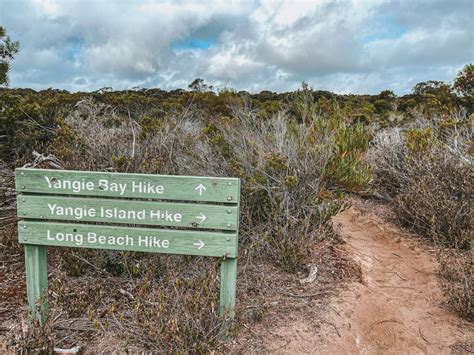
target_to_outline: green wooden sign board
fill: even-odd
[[[133,174],[40,169],[21,168],[16,170],[16,179],[19,240],[25,247],[25,259],[28,303],[33,316],[37,317],[43,323],[47,315],[47,246],[73,247],[221,257],[220,304],[220,315],[225,318],[233,318],[235,305],[238,243],[240,189],[240,179],[231,178]]]

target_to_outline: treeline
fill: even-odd
[[[231,109],[232,105],[243,101],[253,109],[256,119],[266,120],[281,110],[286,110],[290,116],[301,122],[312,114],[304,111],[295,96],[302,92],[316,104],[317,114],[323,117],[337,115],[343,117],[347,123],[360,123],[370,127],[373,132],[382,128],[405,125],[421,117],[428,119],[445,120],[448,125],[451,117],[461,115],[468,118],[474,111],[474,65],[469,64],[460,72],[451,85],[438,81],[428,81],[417,84],[413,89],[412,93],[399,97],[389,90],[385,90],[377,95],[340,95],[327,91],[312,90],[307,84],[303,83],[301,89],[295,92],[276,93],[269,91],[262,91],[257,94],[226,89],[215,92],[201,79],[194,80],[186,90],[181,89],[166,91],[157,88],[114,91],[110,88],[103,88],[94,92],[83,92],[71,93],[64,90],[53,89],[41,90],[0,88],[0,159],[11,162],[21,155],[35,149],[40,149],[52,137],[52,133],[79,101],[91,98],[105,108],[109,107],[136,121],[146,129],[160,126],[160,121],[168,115],[186,115],[192,107],[194,113],[199,112],[202,119],[210,122],[216,119],[232,116]]]

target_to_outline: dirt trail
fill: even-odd
[[[312,353],[325,354],[450,354],[450,346],[459,341],[474,340],[474,333],[471,326],[440,307],[443,297],[436,275],[436,261],[420,248],[414,240],[403,236],[400,230],[382,220],[372,213],[362,213],[360,209],[352,207],[337,215],[333,220],[334,225],[346,243],[346,249],[361,266],[363,283],[351,283],[333,302],[324,316],[327,321],[318,332],[303,321],[293,322],[274,332],[290,340],[283,348],[278,344],[268,346],[268,350],[273,353],[286,354]]]

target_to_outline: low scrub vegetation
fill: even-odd
[[[442,248],[451,248],[450,254],[454,253],[459,256],[455,258],[441,254],[441,275],[445,277],[445,289],[448,295],[448,304],[466,318],[472,319],[472,280],[470,254],[472,239],[472,204],[474,172],[472,153],[472,133],[473,116],[460,115],[448,120],[419,121],[410,128],[403,131],[396,129],[380,132],[375,138],[369,153],[370,160],[374,168],[374,186],[377,192],[391,202],[400,222],[415,232],[428,238]]]
[[[169,93],[158,89],[130,91],[112,91],[106,88],[94,93],[69,93],[58,90],[0,89],[0,136],[2,221],[0,255],[22,255],[16,239],[13,169],[35,160],[33,166],[79,170],[210,176],[230,176],[242,178],[242,189],[239,252],[239,285],[240,299],[255,301],[266,290],[259,276],[247,274],[247,270],[257,270],[269,265],[288,275],[305,270],[315,244],[322,243],[329,251],[337,241],[331,228],[330,218],[343,208],[345,194],[377,195],[391,202],[401,223],[443,247],[455,250],[458,263],[442,263],[442,274],[449,280],[445,288],[449,297],[448,304],[465,317],[472,319],[472,281],[468,254],[472,234],[471,209],[473,172],[472,157],[472,93],[437,82],[419,83],[412,94],[397,98],[390,90],[371,96],[340,95],[314,90],[304,84],[298,92],[279,94],[266,91],[254,95],[225,89],[217,94],[209,91],[200,83],[190,91],[178,90]],[[215,351],[220,349],[221,321],[218,316],[218,259],[137,253],[49,248],[51,270],[50,283],[51,317],[44,327],[16,326],[11,346],[18,349],[49,349],[53,345],[71,345],[74,338],[63,338],[59,329],[72,329],[88,339],[110,336],[120,339],[120,348],[131,350],[143,349],[174,353]],[[23,281],[11,281],[5,294],[24,292]],[[232,335],[240,329],[238,322],[226,330]],[[253,310],[257,320],[265,314],[264,308]],[[239,317],[247,305],[239,304],[237,312]]]
[[[252,264],[272,263],[286,272],[295,273],[303,270],[316,242],[335,242],[329,220],[343,206],[341,196],[348,191],[364,191],[370,180],[370,168],[363,160],[369,137],[367,130],[361,123],[349,123],[339,111],[327,116],[317,115],[317,103],[313,98],[311,89],[306,86],[293,95],[291,104],[262,114],[248,96],[222,93],[227,115],[210,116],[199,101],[207,98],[207,93],[194,93],[195,97],[182,107],[163,107],[159,110],[124,109],[86,97],[60,112],[42,132],[44,139],[34,147],[51,154],[50,158],[36,160],[37,167],[48,167],[49,162],[66,169],[165,174],[239,177],[242,181],[240,252]],[[102,251],[59,249],[50,248],[56,268],[52,271],[52,307],[68,319],[88,319],[90,330],[118,336],[123,347],[133,349],[141,348],[169,352],[208,352],[219,347],[220,321],[218,314],[218,260],[202,258]],[[28,348],[38,336],[26,336],[15,341],[18,347]],[[32,160],[27,153],[31,147],[24,152],[19,148],[17,166]],[[47,323],[49,344],[58,340],[52,331],[57,325],[52,321]],[[242,260],[240,270],[245,273],[246,264]],[[300,115],[291,114],[291,109],[300,110]],[[11,239],[17,234],[11,229]]]
[[[381,132],[374,140],[370,155],[375,170],[374,184],[378,192],[393,202],[401,222],[419,234],[427,236],[440,245],[463,249],[470,248],[472,181],[474,177],[473,160],[469,152],[471,141],[471,130],[472,120],[465,118],[452,123],[452,130],[442,132],[444,121],[437,124],[429,123],[430,127],[412,128],[402,132],[396,129],[386,132]]]

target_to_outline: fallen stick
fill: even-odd
[[[323,295],[331,293],[335,293],[334,292],[330,291],[323,291],[311,294],[302,294],[300,295],[286,292],[280,291],[279,292],[280,294],[285,295],[290,297],[301,298],[309,298]]]
[[[390,319],[378,321],[373,323],[369,326],[369,329],[364,333],[368,334],[376,325],[384,323],[392,322],[400,324],[404,324],[403,323],[399,321],[395,318],[390,318]]]

